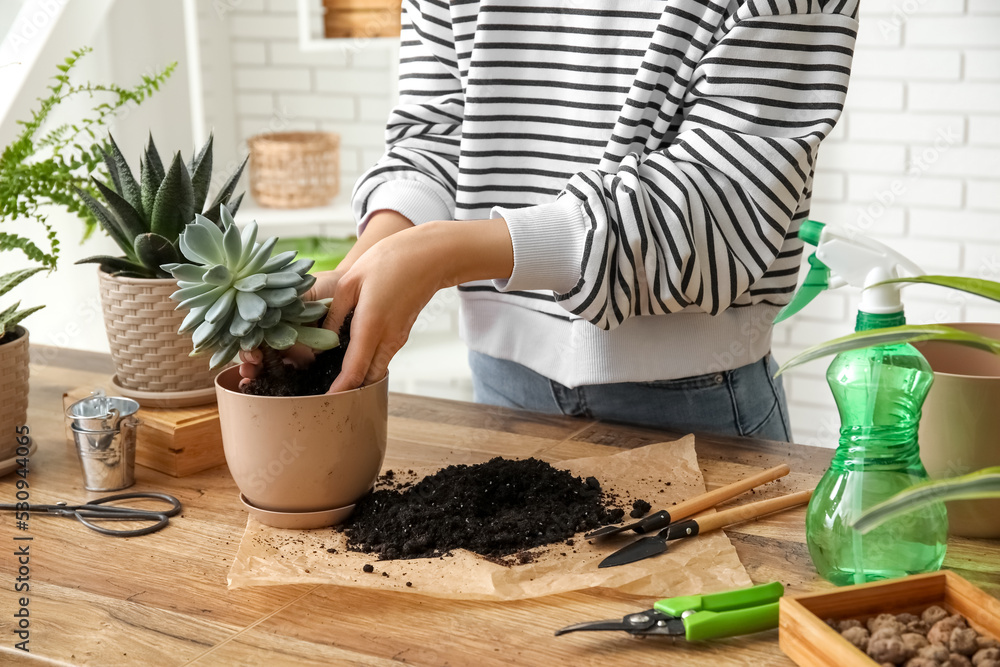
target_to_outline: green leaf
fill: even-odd
[[[292,326],[279,322],[278,324],[264,331],[264,340],[272,349],[279,350],[283,350],[292,346],[296,341],[298,333]]]
[[[1000,355],[1000,341],[974,333],[959,330],[952,327],[933,325],[907,325],[856,332],[809,348],[800,353],[784,364],[775,375],[776,377],[794,367],[822,357],[834,355],[847,351],[867,348],[875,346],[917,342],[931,340],[938,340],[975,347]]]
[[[267,305],[262,298],[251,292],[239,292],[236,296],[237,306],[241,317],[250,322],[259,322],[267,311]]]
[[[189,168],[194,195],[193,204],[195,212],[202,212],[211,182],[212,168],[213,164],[212,147],[214,138],[211,134],[208,140],[199,152],[193,159]]]
[[[239,340],[232,340],[231,342],[215,351],[210,360],[210,369],[217,369],[231,362],[239,349]]]
[[[6,331],[11,330],[15,327],[28,316],[44,308],[44,304],[17,311],[5,317],[0,313],[0,338],[4,335]]]
[[[304,344],[315,350],[328,350],[338,347],[340,343],[338,334],[325,328],[302,326],[292,326],[297,333],[297,342]]]
[[[220,221],[219,213],[219,207],[228,202],[236,187],[247,162],[248,158],[247,156],[233,174],[228,178],[214,198],[206,211],[205,216],[217,223]],[[230,207],[230,212],[235,214],[235,210]]]
[[[267,283],[267,278],[266,274],[259,273],[248,276],[237,281],[234,285],[236,289],[242,292],[256,292],[264,288]]]
[[[44,267],[35,267],[15,271],[0,276],[0,296],[4,295],[28,278],[44,270]]]
[[[869,532],[896,516],[917,510],[931,504],[944,501],[989,498],[1000,498],[1000,467],[991,467],[959,477],[923,482],[903,491],[883,502],[868,509],[854,522],[853,527],[863,534]]]
[[[261,297],[269,307],[276,308],[280,308],[289,304],[294,301],[298,297],[294,288],[282,288],[278,289],[267,289],[261,290],[256,294]]]
[[[108,209],[118,223],[119,227],[127,237],[134,239],[148,230],[140,212],[133,208],[131,204],[118,194],[96,179],[92,179],[94,184],[106,201]]]
[[[218,246],[210,232],[204,226],[193,224],[187,227],[180,239],[181,250],[188,259],[205,264],[225,264],[224,250]]]
[[[203,278],[204,282],[216,285],[230,284],[232,281],[232,273],[224,264],[218,264],[213,266],[207,271],[205,273]]]
[[[134,259],[133,238],[128,235],[126,231],[119,226],[120,224],[112,214],[99,202],[87,192],[77,189],[77,194],[94,215],[103,230],[108,234],[130,259]]]
[[[264,329],[255,329],[249,334],[240,339],[240,348],[246,351],[255,349],[259,347],[263,341]]]
[[[178,152],[175,156],[159,188],[154,201],[151,219],[151,230],[173,241],[194,218],[193,191],[190,178]]]
[[[996,301],[1000,301],[1000,282],[981,279],[941,275],[926,275],[922,276],[891,279],[876,284],[869,287],[892,283],[931,284],[969,293]]]
[[[124,156],[111,135],[109,133],[110,156],[115,168],[112,176],[118,193],[139,213],[143,210],[142,204],[141,189],[139,185],[135,180],[133,173]],[[109,171],[112,169],[109,164]]]
[[[160,277],[170,277],[169,273],[160,268],[162,265],[176,263],[181,259],[176,249],[167,238],[155,233],[147,233],[137,236],[134,245],[134,250],[137,258],[148,270]]]
[[[141,277],[152,278],[156,274],[142,265],[125,258],[101,255],[97,255],[78,260],[74,264],[78,265],[83,264],[100,264],[102,268],[109,273],[113,273],[125,271],[143,274]]]
[[[165,173],[162,161],[156,148],[151,132],[150,131],[148,138],[145,154],[148,166],[155,180],[162,181],[165,177]]]
[[[144,216],[147,222],[151,221],[156,196],[163,179],[161,175],[158,179],[153,169],[149,165],[148,158],[144,155],[140,159],[140,175],[141,205]]]
[[[201,282],[206,272],[206,267],[192,264],[178,263],[179,264],[165,265],[160,267],[169,273],[175,278],[179,280]]]

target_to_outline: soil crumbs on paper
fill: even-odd
[[[498,457],[485,463],[473,465],[452,465],[414,483],[400,481],[401,476],[389,471],[381,478],[378,490],[359,501],[353,514],[344,526],[350,550],[374,554],[381,560],[442,557],[453,549],[465,549],[505,565],[525,564],[533,559],[530,549],[568,540],[577,533],[622,520],[625,510],[614,506],[616,498],[601,490],[596,479],[585,480],[537,459],[510,460]]]

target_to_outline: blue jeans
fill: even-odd
[[[626,423],[678,432],[697,432],[736,436],[747,436],[780,441],[790,441],[790,429],[786,399],[780,378],[772,378],[778,367],[770,355],[755,363],[732,370],[673,380],[592,385],[569,388],[517,363],[470,351],[469,359],[472,370],[474,398],[476,402],[547,413]]]

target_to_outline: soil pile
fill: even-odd
[[[350,338],[350,326],[353,315],[353,310],[345,319],[339,333],[340,345],[336,348],[319,353],[311,365],[303,369],[298,369],[283,364],[279,372],[264,371],[244,388],[244,393],[252,395],[277,397],[321,395],[326,393],[341,370]]]
[[[531,561],[527,549],[569,540],[576,533],[623,520],[624,513],[591,477],[586,481],[537,459],[511,460],[498,457],[482,464],[450,466],[413,484],[392,483],[393,475],[387,474],[382,481],[382,487],[389,481],[389,488],[381,488],[360,501],[345,527],[351,550],[375,554],[380,560],[434,557],[461,548],[507,564]]]

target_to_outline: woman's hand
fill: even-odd
[[[407,218],[394,211],[385,210],[374,213],[369,221],[361,238],[355,243],[335,270],[314,273],[317,280],[313,287],[302,296],[304,301],[314,301],[334,297],[341,276],[370,248],[381,240],[399,231],[411,228],[412,224]],[[240,351],[240,389],[259,375],[262,369],[261,363],[263,354],[258,350]],[[300,369],[308,367],[315,360],[315,352],[305,345],[297,344],[282,353],[286,363]]]
[[[509,232],[503,218],[478,221],[454,221],[432,222],[394,234],[378,242],[356,261],[338,280],[332,306],[323,326],[338,332],[347,314],[353,310],[349,343],[341,372],[333,383],[328,393],[343,391],[381,380],[385,376],[389,362],[406,341],[411,328],[420,312],[437,290],[473,280],[509,277],[513,269],[513,252]]]

